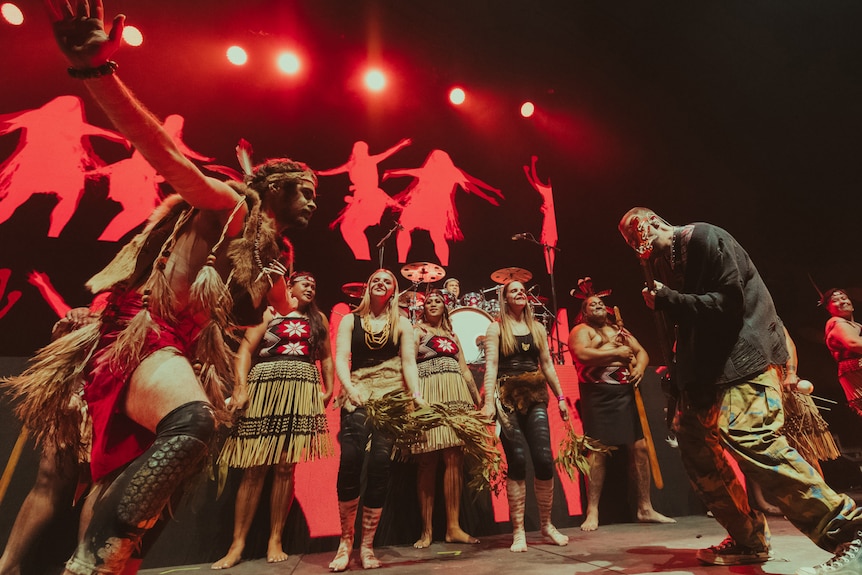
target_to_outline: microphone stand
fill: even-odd
[[[551,290],[551,303],[552,307],[551,318],[553,322],[553,327],[551,335],[551,341],[554,345],[555,349],[551,349],[551,357],[559,366],[564,363],[562,344],[559,333],[559,326],[557,320],[557,314],[558,310],[557,303],[557,299],[553,266],[548,265]],[[552,251],[561,252],[560,248],[538,241],[531,233],[527,233],[523,239],[542,247],[545,261],[550,263],[550,256]]]
[[[402,228],[401,222],[396,222],[392,229],[376,244],[376,247],[379,251],[379,269],[383,269],[384,249],[384,245],[387,240],[391,237],[393,233]]]

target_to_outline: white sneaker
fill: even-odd
[[[839,547],[834,557],[833,557],[823,564],[813,567],[802,568],[797,571],[797,575],[862,575],[862,531],[858,531],[855,539]]]

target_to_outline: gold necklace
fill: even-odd
[[[387,313],[385,323],[382,331],[378,333],[374,333],[371,324],[370,315],[362,316],[361,321],[361,325],[365,334],[365,342],[369,349],[374,350],[382,349],[388,341],[391,327],[389,315]]]

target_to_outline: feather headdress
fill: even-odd
[[[570,291],[570,295],[571,295],[579,299],[586,299],[593,296],[603,298],[611,294],[613,290],[604,290],[600,292],[595,292],[593,288],[593,283],[591,277],[586,277],[578,280],[577,288]]]

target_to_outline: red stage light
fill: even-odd
[[[282,52],[277,59],[277,67],[283,72],[290,75],[293,75],[299,72],[301,65],[300,60],[296,53],[292,52]]]
[[[522,117],[527,118],[531,117],[535,111],[534,103],[527,101],[522,104],[520,110]]]
[[[239,66],[246,64],[248,60],[248,55],[246,51],[242,48],[235,45],[228,48],[226,54],[228,61],[233,64]]]
[[[140,46],[143,42],[143,36],[141,32],[137,27],[130,25],[126,25],[123,31],[123,40],[128,44],[132,46]]]
[[[463,104],[466,98],[465,91],[461,88],[453,88],[449,94],[449,99],[451,103],[455,105],[459,105]]]
[[[10,3],[5,3],[0,6],[0,14],[7,23],[14,25],[20,25],[23,23],[24,19],[23,13],[17,5]]]
[[[375,68],[367,71],[364,76],[364,84],[370,91],[378,92],[382,91],[386,86],[387,80],[385,74],[379,69]]]

